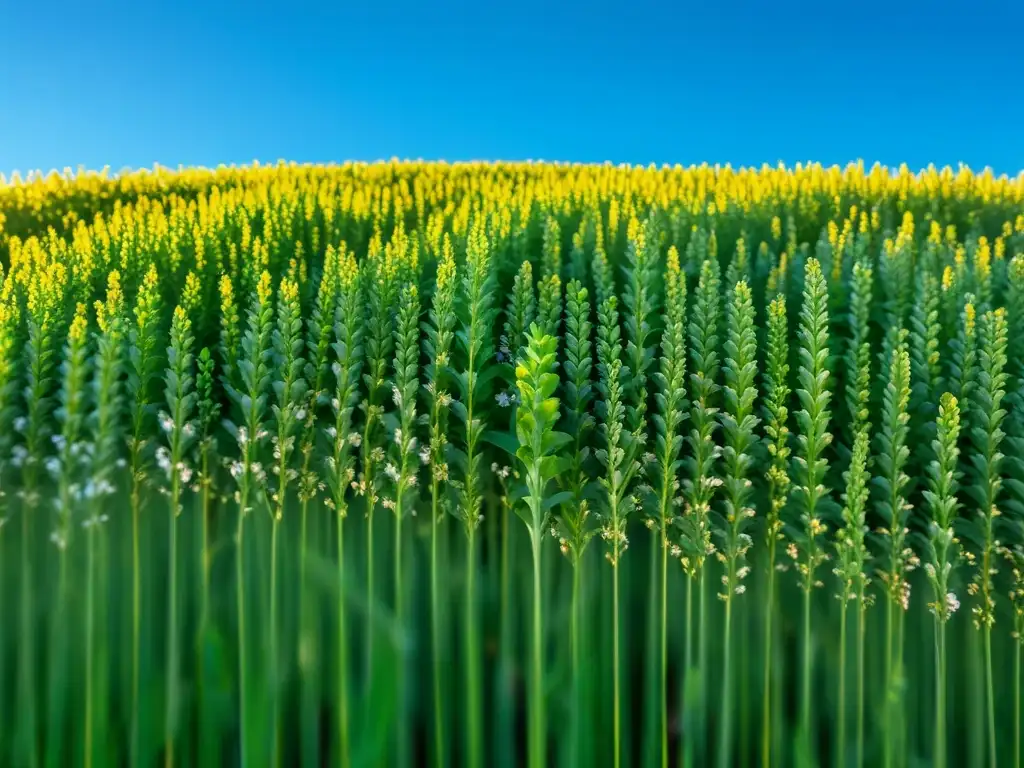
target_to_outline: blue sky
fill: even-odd
[[[647,163],[849,161],[987,165],[1011,175],[1024,168],[1024,54],[1019,36],[1024,14],[1020,0],[933,1],[867,0],[852,5],[811,2],[626,2],[442,2],[279,3],[123,2],[0,2],[0,170],[168,165],[388,158],[535,159]]]

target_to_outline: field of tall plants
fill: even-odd
[[[548,766],[1020,766],[1024,578],[1024,180],[951,169],[662,167],[395,162],[328,166],[285,165],[0,178],[0,766],[10,766]]]

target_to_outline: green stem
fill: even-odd
[[[619,573],[616,557],[616,562],[612,564],[613,570],[613,709],[614,753],[613,761],[615,768],[619,768],[621,761],[621,720],[620,711],[621,707],[620,676],[619,586]]]
[[[472,768],[479,768],[482,764],[480,730],[480,714],[479,645],[477,634],[476,598],[475,573],[476,569],[475,556],[475,528],[471,526],[468,533],[465,567],[466,575],[465,633],[467,662],[467,674],[466,678],[467,692],[467,764]]]
[[[131,466],[133,479],[131,497],[132,555],[132,615],[131,686],[131,765],[136,766],[141,765],[140,740],[140,701],[139,697],[140,667],[141,597],[141,569],[139,535],[139,520],[141,501],[141,493],[138,462],[138,449],[134,450]]]
[[[500,677],[498,687],[498,747],[505,759],[500,765],[509,765],[515,763],[515,746],[511,737],[512,725],[511,689],[510,680],[512,675],[513,643],[510,579],[510,564],[512,559],[511,540],[512,533],[509,528],[510,511],[503,495],[502,508],[502,534],[500,574],[501,628]]]
[[[707,714],[708,699],[707,695],[708,651],[706,614],[707,606],[707,593],[708,581],[702,565],[698,578],[699,593],[698,598],[698,681],[699,685],[698,704],[698,712],[700,719],[696,734],[698,749],[698,756],[702,764],[706,761],[706,738]]]
[[[846,723],[847,719],[846,710],[847,644],[847,633],[848,605],[845,596],[842,602],[840,622],[839,675],[837,730],[836,759],[837,768],[845,768],[846,760]]]
[[[662,768],[668,768],[668,675],[667,652],[667,581],[668,559],[667,534],[663,529],[661,544],[662,555],[661,560],[660,631],[660,655],[661,717],[661,762]]]
[[[990,768],[996,768],[997,761],[995,717],[994,692],[994,685],[992,667],[991,626],[986,624],[984,631],[984,652],[987,712],[988,718],[987,730],[989,751],[988,762]]]
[[[349,768],[351,764],[350,748],[348,681],[348,650],[344,586],[345,582],[344,563],[344,540],[343,536],[345,511],[341,505],[337,503],[337,566],[339,593],[337,608],[337,660],[338,712],[339,762],[341,768]]]
[[[367,689],[369,690],[372,683],[373,650],[375,629],[374,625],[375,603],[374,568],[374,521],[373,508],[375,504],[372,488],[368,493],[367,500],[366,537],[366,558],[367,608],[367,616],[365,634],[365,642]]]
[[[317,643],[318,639],[315,629],[311,626],[309,602],[306,586],[306,574],[308,567],[308,512],[309,500],[303,495],[300,504],[299,598],[299,641],[296,658],[298,664],[301,684],[302,749],[303,766],[319,765],[319,754],[316,718],[317,695],[315,687],[316,677],[309,659],[318,657],[313,649],[305,650],[306,646]],[[304,464],[302,476],[307,476],[309,463],[307,454]]]
[[[171,505],[169,527],[168,578],[169,587],[168,606],[168,638],[166,668],[166,691],[164,733],[164,765],[168,768],[174,768],[174,730],[177,702],[178,673],[177,669],[178,655],[177,556],[177,506],[179,502],[178,484],[176,463],[173,468],[174,478],[172,482]]]
[[[945,732],[946,706],[945,657],[944,638],[945,628],[942,620],[936,615],[935,622],[935,634],[936,656],[935,673],[936,677],[935,726],[935,732],[933,764],[936,768],[945,768],[946,762],[946,737]]]
[[[894,602],[891,597],[887,601],[885,651],[885,706],[886,720],[890,722],[892,713],[893,657]],[[886,727],[883,739],[883,765],[887,768],[891,768],[893,762],[892,727]]]
[[[720,768],[728,768],[731,760],[731,677],[731,636],[732,602],[731,586],[734,582],[734,578],[730,578],[727,587],[730,591],[726,596],[725,605],[723,648],[724,661],[723,665],[722,688],[721,720],[720,731],[719,762]]]
[[[394,598],[396,623],[402,633],[406,631],[404,623],[402,544],[402,521],[401,488],[396,494],[396,511],[394,549]],[[399,656],[396,678],[396,699],[398,703],[398,714],[396,746],[396,757],[398,768],[403,768],[408,762],[407,752],[408,730],[406,726],[405,676],[406,668],[406,659],[404,649]]]
[[[200,554],[201,578],[199,641],[196,646],[196,668],[199,672],[198,685],[200,712],[200,765],[206,765],[214,761],[218,750],[217,739],[218,728],[214,726],[207,714],[212,708],[211,684],[206,677],[206,640],[211,620],[210,613],[211,557],[210,543],[209,520],[211,502],[210,485],[209,446],[204,442],[201,451],[201,474],[200,517],[201,550]]]
[[[432,481],[431,498],[431,538],[430,561],[431,623],[432,666],[434,709],[434,732],[436,765],[440,768],[445,765],[444,756],[443,721],[440,678],[441,674],[440,653],[438,564],[438,497],[439,491],[437,481]]]
[[[52,736],[46,740],[46,765],[57,766],[65,762],[63,738],[64,728],[63,717],[65,709],[62,683],[68,672],[67,666],[68,652],[63,629],[66,625],[68,608],[70,603],[68,585],[68,555],[67,546],[69,542],[65,540],[65,547],[60,549],[58,581],[55,620],[51,622],[49,647],[50,653],[50,668],[48,728]],[[63,502],[66,506],[70,501],[66,496]]]
[[[94,565],[95,559],[94,526],[90,526],[87,536],[86,610],[86,652],[85,707],[85,727],[84,764],[85,768],[91,768],[93,763],[93,701],[94,697],[93,688],[94,673],[93,662],[95,633],[94,610]]]
[[[684,663],[683,684],[680,698],[682,718],[682,728],[681,747],[679,751],[679,768],[689,768],[693,763],[694,739],[691,727],[693,714],[690,710],[687,692],[691,685],[690,677],[693,671],[693,588],[694,576],[687,572],[686,588],[685,624],[684,639]]]
[[[770,536],[769,542],[767,583],[768,603],[765,610],[764,629],[764,641],[762,723],[761,756],[763,768],[770,768],[772,755],[771,742],[771,707],[773,635],[773,626],[775,595],[775,536]]]
[[[861,768],[864,764],[865,713],[864,708],[866,670],[865,665],[866,607],[865,596],[863,586],[858,597],[858,627],[857,650],[857,683],[856,702],[857,712],[856,765]]]
[[[803,624],[803,663],[802,686],[802,697],[801,736],[807,759],[811,759],[812,748],[811,725],[812,699],[812,691],[811,680],[813,655],[811,629],[811,600],[813,584],[809,583],[805,586],[804,599]]]
[[[1014,666],[1014,765],[1021,766],[1021,730],[1020,726],[1021,716],[1021,697],[1020,693],[1021,663],[1021,644],[1019,640],[1015,643]]]
[[[580,761],[582,738],[582,704],[580,670],[580,597],[580,572],[581,564],[578,560],[573,562],[570,639],[571,645],[573,708],[573,726],[571,750],[571,764],[578,765]]]
[[[544,531],[532,527],[530,531],[533,553],[533,631],[532,696],[530,738],[530,768],[542,768],[546,764],[545,725],[543,679],[542,612],[542,596],[541,539]],[[539,521],[541,513],[538,508],[534,513],[534,519]],[[540,486],[538,481],[533,487]]]
[[[271,747],[270,760],[272,766],[279,763],[280,743],[279,688],[280,684],[279,661],[278,596],[277,573],[278,569],[280,517],[279,513],[273,516],[271,534],[269,634],[270,672]],[[281,496],[282,502],[284,490],[280,490]]]
[[[245,562],[244,529],[248,489],[248,445],[245,447],[245,466],[242,473],[242,478],[236,536],[236,606],[238,629],[239,721],[240,735],[240,766],[248,765],[247,761],[248,701],[246,681],[247,670],[246,655],[247,644],[245,606],[246,595],[245,586]]]

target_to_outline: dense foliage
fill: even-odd
[[[390,163],[37,176],[0,183],[0,765],[44,765],[523,765],[1020,765],[1024,591],[1024,182],[965,170],[652,168],[534,164]]]

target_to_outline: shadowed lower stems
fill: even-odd
[[[545,728],[545,715],[543,681],[542,604],[542,590],[541,545],[542,531],[530,529],[533,554],[533,600],[532,685],[534,700],[531,707],[530,748],[530,768],[542,768],[546,765]],[[618,741],[616,737],[616,762]]]
[[[337,712],[338,744],[338,762],[342,768],[349,768],[351,764],[349,699],[348,688],[348,649],[344,586],[345,582],[344,520],[345,514],[344,509],[338,505],[336,537],[337,553],[337,572],[339,592],[337,604],[337,685],[338,707]]]
[[[468,765],[472,768],[480,768],[482,764],[480,727],[481,721],[481,709],[479,657],[479,643],[477,629],[476,594],[475,529],[471,528],[468,537],[466,557],[466,603],[465,632],[467,660],[467,745]]]
[[[439,601],[438,567],[438,489],[436,480],[432,482],[431,505],[431,534],[430,567],[432,676],[433,692],[435,759],[438,766],[445,766],[444,757],[443,722],[440,676],[441,671],[440,658]]]
[[[768,603],[765,613],[764,630],[763,685],[761,750],[761,763],[764,768],[769,768],[771,764],[772,751],[771,708],[772,680],[773,626],[775,595],[775,571],[774,564],[775,542],[772,536],[769,547],[767,583]]]
[[[619,768],[621,761],[621,696],[620,663],[619,590],[619,574],[617,560],[613,565],[613,702],[614,762],[615,768]]]
[[[945,629],[942,620],[936,615],[935,624],[935,673],[936,677],[935,726],[935,735],[933,749],[933,767],[938,768],[945,768],[946,762],[946,747],[945,724],[946,702],[945,667]]]
[[[668,675],[667,652],[667,593],[668,545],[667,534],[663,529],[661,540],[661,583],[660,606],[660,653],[661,745],[661,768],[668,768],[669,755],[668,746]]]
[[[845,768],[846,760],[846,688],[847,666],[847,602],[844,598],[842,602],[840,617],[839,677],[838,688],[838,699],[836,761],[837,768]]]

